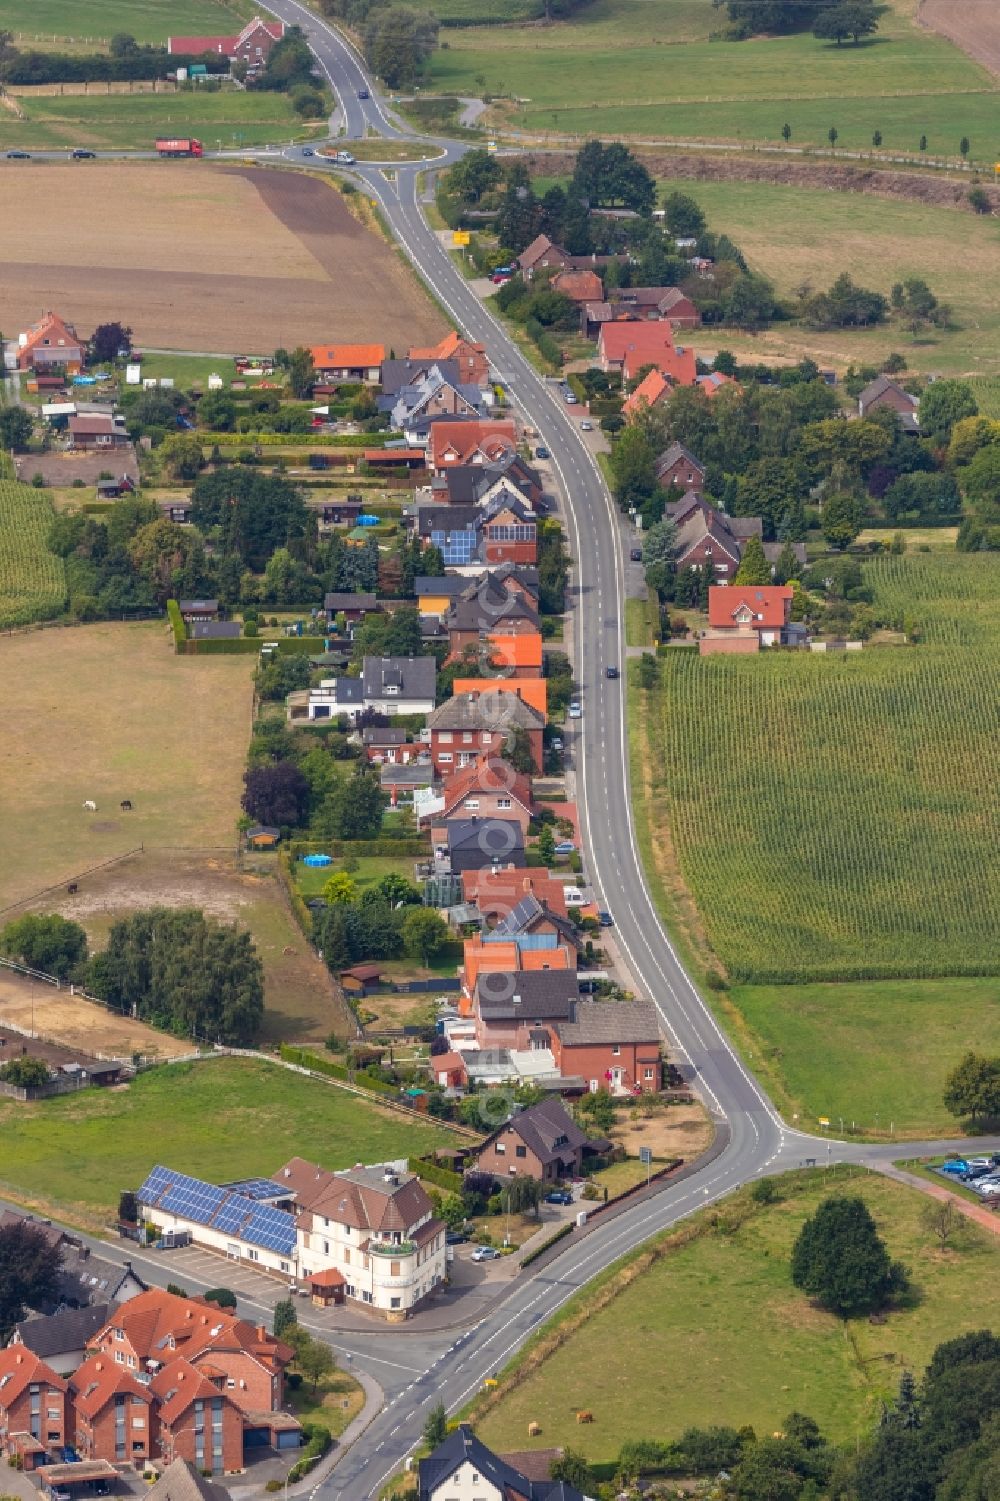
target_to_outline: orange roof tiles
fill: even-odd
[[[471,693],[504,692],[513,692],[525,703],[543,715],[547,715],[547,681],[542,678],[507,679],[503,678],[457,678],[453,685],[453,693],[456,697]]]
[[[65,1391],[67,1382],[58,1375],[36,1354],[22,1345],[14,1345],[0,1351],[0,1410],[9,1407],[30,1384],[44,1382]]]
[[[787,613],[794,592],[791,586],[712,586],[709,590],[709,625],[713,628],[738,628],[744,625],[754,629],[778,629],[787,623]]]
[[[489,635],[488,640],[490,645],[493,665],[512,669],[523,668],[534,668],[540,675],[542,666],[542,638],[539,632],[526,632],[521,634],[509,635],[497,633]]]
[[[71,1384],[74,1395],[74,1404],[78,1412],[91,1419],[101,1412],[110,1400],[117,1395],[126,1395],[139,1398],[148,1404],[151,1400],[149,1389],[138,1381],[126,1368],[113,1361],[110,1355],[104,1354],[94,1356],[84,1362],[71,1377]]]
[[[346,368],[371,368],[381,365],[385,358],[385,347],[380,344],[323,344],[311,347],[310,351],[316,370]]]

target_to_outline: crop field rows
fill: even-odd
[[[879,608],[896,613],[900,622],[915,622],[924,641],[944,645],[1000,645],[1000,625],[996,610],[997,591],[1000,586],[1000,571],[993,556],[944,553],[937,555],[885,555],[872,561],[866,568],[866,580],[874,589]]]
[[[51,502],[44,494],[10,479],[0,478],[0,627],[7,628],[28,624],[60,614],[65,601],[66,587],[63,562],[47,551],[46,538],[53,514]]]
[[[927,596],[928,645],[870,650],[848,657],[774,654],[755,658],[702,658],[679,652],[664,659],[662,700],[652,726],[655,772],[653,818],[668,818],[685,880],[694,897],[712,946],[735,980],[755,983],[998,973],[994,918],[1000,905],[1000,868],[994,856],[1000,834],[1000,783],[994,771],[1000,734],[1000,655],[994,640],[974,650],[953,643],[976,629],[933,598],[933,580],[922,584],[919,561],[913,572],[914,590]],[[946,559],[945,565],[971,563],[973,607],[987,588],[989,559]],[[884,588],[905,594],[905,580],[890,572]]]

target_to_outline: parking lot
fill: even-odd
[[[942,1175],[948,1182],[960,1184],[976,1193],[990,1207],[1000,1208],[1000,1152],[987,1155],[950,1158],[935,1167],[934,1171]]]

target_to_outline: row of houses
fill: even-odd
[[[27,1470],[40,1470],[61,1460],[64,1449],[73,1449],[81,1460],[143,1469],[153,1459],[168,1464],[183,1458],[203,1473],[222,1474],[244,1469],[246,1445],[263,1442],[278,1450],[299,1447],[302,1434],[297,1420],[282,1411],[284,1371],[294,1352],[260,1325],[254,1325],[211,1303],[155,1289],[144,1289],[116,1304],[62,1311],[17,1325],[8,1347],[0,1352],[0,1452]]]

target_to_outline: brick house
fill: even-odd
[[[45,373],[61,370],[70,375],[80,373],[85,363],[85,344],[77,335],[75,327],[50,310],[43,315],[39,322],[18,335],[17,356],[17,369],[23,371],[32,370]]]
[[[591,1091],[606,1089],[614,1095],[658,1092],[662,1086],[659,1025],[655,1006],[649,1001],[616,1002],[612,1003],[581,1001],[576,1004],[572,1021],[556,1023],[552,1030],[552,1053],[562,1076],[582,1077]]]
[[[68,421],[69,446],[74,451],[100,451],[128,448],[131,441],[125,427],[115,422],[111,415],[89,413],[74,415]]]
[[[649,323],[628,321],[606,323],[600,328],[597,353],[604,373],[620,373],[624,382],[634,378],[644,366],[652,366],[680,386],[692,386],[698,376],[693,348],[674,345],[671,325],[665,322]]]
[[[488,1136],[477,1153],[476,1168],[500,1177],[527,1176],[544,1183],[580,1176],[585,1153],[607,1144],[592,1142],[571,1117],[561,1099],[551,1096],[511,1117]]]
[[[453,330],[437,345],[426,349],[413,348],[408,351],[408,358],[413,361],[428,361],[435,362],[441,360],[454,361],[458,368],[458,376],[462,383],[485,387],[490,385],[489,364],[484,345],[473,342]]]
[[[19,1456],[25,1468],[32,1469],[43,1459],[49,1447],[58,1450],[69,1441],[70,1425],[67,1412],[67,1383],[37,1355],[19,1344],[0,1350],[0,1453],[7,1457]]]
[[[656,368],[647,372],[636,388],[624,401],[621,413],[627,422],[642,412],[651,410],[668,398],[674,389],[674,383]]]
[[[522,677],[503,676],[494,678],[456,678],[453,683],[453,694],[457,696],[470,693],[491,694],[511,693],[540,713],[544,718],[547,713],[547,680],[540,677]]]
[[[199,1471],[208,1470],[214,1475],[244,1468],[244,1414],[231,1393],[224,1389],[228,1384],[224,1371],[212,1364],[198,1367],[181,1357],[168,1362],[151,1380],[150,1389],[156,1400],[154,1415],[157,1450],[167,1465],[180,1458],[192,1463]]]
[[[483,756],[499,757],[514,729],[525,731],[533,763],[540,771],[543,764],[543,731],[546,717],[516,694],[499,690],[457,694],[430,713],[426,724],[430,731],[431,759],[436,774],[443,777]]]
[[[362,744],[366,760],[372,765],[408,765],[418,757],[424,749],[421,745],[407,739],[407,731],[390,727],[373,727],[362,730]]]
[[[167,54],[177,56],[199,56],[205,53],[213,53],[234,62],[245,62],[252,71],[264,66],[274,46],[284,35],[284,23],[273,20],[265,21],[259,17],[253,17],[237,35],[202,35],[168,37]]]
[[[73,1444],[83,1459],[104,1459],[113,1463],[142,1465],[153,1453],[153,1399],[151,1386],[141,1384],[130,1370],[103,1354],[96,1354],[82,1364],[70,1379],[70,1396],[74,1428]]]
[[[706,472],[705,467],[681,444],[676,441],[657,457],[655,471],[657,482],[665,488],[674,487],[684,492],[701,490],[704,484]]]
[[[552,290],[561,294],[578,304],[599,301],[603,298],[603,284],[601,278],[592,270],[571,268],[558,272],[550,283]]]
[[[905,430],[911,433],[919,433],[919,398],[912,395],[885,375],[880,375],[863,389],[858,398],[858,411],[861,418],[866,418],[871,411],[883,408],[889,408],[897,413]]]
[[[529,282],[537,271],[553,269],[558,270],[568,270],[573,267],[574,259],[570,254],[557,245],[547,235],[539,234],[517,257],[515,264],[525,280]]]
[[[519,822],[511,818],[472,815],[468,817],[454,817],[442,828],[443,842],[437,837],[438,831],[432,834],[435,859],[446,861],[451,874],[457,876],[468,870],[489,869],[495,864],[524,866],[526,862],[523,832]]]
[[[429,440],[429,467],[436,473],[453,466],[486,464],[495,462],[506,455],[516,452],[516,431],[513,419],[440,419],[431,424]]]
[[[477,907],[486,926],[493,927],[513,910],[525,894],[534,893],[552,911],[563,917],[567,916],[564,883],[544,869],[532,868],[524,871],[501,869],[497,871],[470,872],[463,875],[463,901]]]
[[[535,635],[540,631],[540,617],[534,602],[521,591],[487,575],[469,585],[444,615],[444,623],[449,635],[449,660],[457,660],[468,646],[478,646],[481,641],[492,634],[511,636],[522,634]]]
[[[454,818],[500,818],[518,823],[523,835],[527,834],[534,807],[531,777],[515,772],[509,763],[498,758],[483,757],[458,770],[445,780],[443,789],[444,807],[428,817],[438,826]]]
[[[385,349],[382,344],[327,344],[312,346],[310,351],[316,373],[331,380],[360,381],[370,384],[379,384],[382,364],[385,358]]]
[[[577,972],[572,969],[526,971],[482,970],[478,974],[472,1000],[472,1015],[475,1022],[476,1040],[480,1048],[509,1048],[521,1050],[531,1047],[539,1030],[546,1031],[545,1047],[552,1045],[548,1030],[554,1023],[570,1021],[579,995]]]
[[[679,523],[674,546],[675,561],[678,568],[691,567],[701,570],[708,568],[716,578],[726,582],[736,574],[742,555],[742,545],[726,515],[708,506],[695,506]]]
[[[794,592],[791,586],[749,586],[732,585],[725,587],[710,587],[709,592],[709,626],[714,631],[754,632],[761,646],[779,645],[784,642],[790,621],[790,611]]]
[[[467,995],[467,1004],[459,1003],[464,1015],[472,1016],[472,1001],[479,977],[483,972],[516,974],[544,971],[570,971],[576,973],[578,954],[576,948],[567,944],[545,949],[529,947],[515,940],[500,942],[476,938],[465,940],[463,947],[463,987]]]

